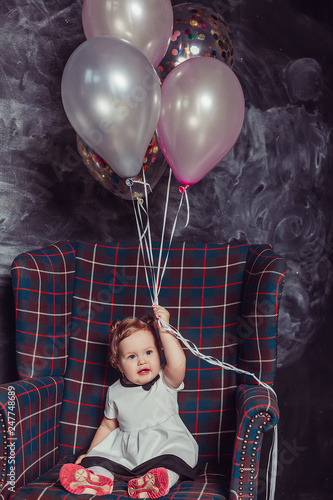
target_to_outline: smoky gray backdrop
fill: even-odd
[[[281,408],[277,500],[331,500],[330,474],[333,440],[330,432],[333,406],[332,389],[332,269],[332,139],[333,79],[333,9],[330,0],[202,0],[199,4],[211,7],[226,19],[234,35],[235,61],[233,68],[243,87],[246,100],[246,112],[244,126],[236,146],[220,164],[198,183],[188,190],[190,205],[190,223],[184,230],[185,212],[181,215],[175,236],[177,240],[208,242],[270,243],[288,262],[288,272],[280,314],[278,355],[279,363],[276,386]],[[6,0],[0,4],[0,305],[0,383],[16,379],[13,301],[10,277],[11,263],[18,254],[60,240],[99,242],[138,239],[131,202],[116,197],[95,181],[81,161],[76,148],[76,136],[63,110],[60,87],[63,69],[71,53],[85,40],[81,20],[82,0]],[[167,170],[150,196],[150,213],[153,239],[160,240],[167,179]],[[173,178],[167,228],[168,238],[178,205],[178,182]]]

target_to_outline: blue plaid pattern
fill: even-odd
[[[20,373],[26,376],[59,375],[64,382],[60,415],[54,425],[59,431],[57,452],[61,461],[69,461],[89,444],[102,418],[107,388],[118,377],[118,373],[108,365],[109,325],[114,319],[151,313],[151,302],[140,252],[137,245],[129,243],[113,243],[102,245],[62,243],[18,257],[13,268],[18,275],[14,284],[17,300],[18,345]],[[269,245],[250,245],[222,246],[203,244],[174,244],[171,249],[158,301],[171,312],[171,324],[198,346],[201,352],[255,373],[267,383],[273,384],[276,363],[276,340],[279,303],[286,270],[285,262],[275,254]],[[185,350],[187,357],[185,388],[179,395],[180,415],[198,442],[203,472],[194,483],[182,483],[169,498],[227,498],[228,482],[232,471],[232,489],[241,494],[240,475],[249,479],[249,472],[240,474],[243,442],[250,420],[254,420],[251,429],[256,430],[264,421],[263,431],[274,425],[277,408],[276,402],[267,403],[267,390],[258,386],[252,378],[209,365]],[[21,475],[17,487],[39,479],[17,491],[15,498],[36,498],[72,497],[57,484],[57,458],[55,454],[45,477],[40,477],[45,470],[36,471],[29,477]],[[45,296],[50,304],[37,305],[38,314],[28,315],[35,301],[42,304]],[[153,251],[157,262],[160,246],[156,244]],[[28,466],[27,457],[22,457],[22,471]],[[59,309],[60,315],[55,319],[50,311]],[[32,284],[31,300],[28,292],[30,279]],[[258,445],[255,460],[259,461],[260,449]],[[119,497],[117,490],[109,498]],[[46,344],[48,357],[43,359]],[[57,270],[53,278],[50,269]],[[33,325],[38,317],[38,329]],[[59,275],[62,283],[56,284]],[[38,273],[39,263],[43,271]]]

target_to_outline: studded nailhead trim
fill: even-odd
[[[267,423],[271,420],[271,416],[266,412],[259,412],[249,422],[245,432],[241,453],[240,464],[240,472],[238,484],[238,497],[246,497],[255,498],[256,467],[258,456],[258,448],[260,449],[259,445],[262,438],[262,434]],[[258,418],[260,423],[258,424]]]

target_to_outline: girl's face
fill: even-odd
[[[160,368],[160,357],[153,334],[149,331],[145,330],[139,330],[123,340],[119,344],[119,360],[118,367],[130,382],[142,385],[149,382],[158,375]]]

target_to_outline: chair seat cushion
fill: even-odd
[[[211,500],[227,500],[228,496],[229,482],[229,478],[219,470],[217,464],[203,464],[202,471],[197,477],[195,481],[186,481],[176,484],[163,499],[184,500],[194,499]],[[62,499],[70,500],[79,498],[78,496],[65,491],[59,480],[59,473],[60,469],[64,463],[73,462],[73,457],[65,457],[55,466],[37,480],[19,489],[11,499],[20,500],[37,500],[41,499],[45,500]],[[126,482],[119,481],[115,481],[114,489],[112,494],[103,496],[104,500],[119,500],[120,497],[128,497]],[[95,496],[84,495],[82,498],[86,499],[95,498]]]

